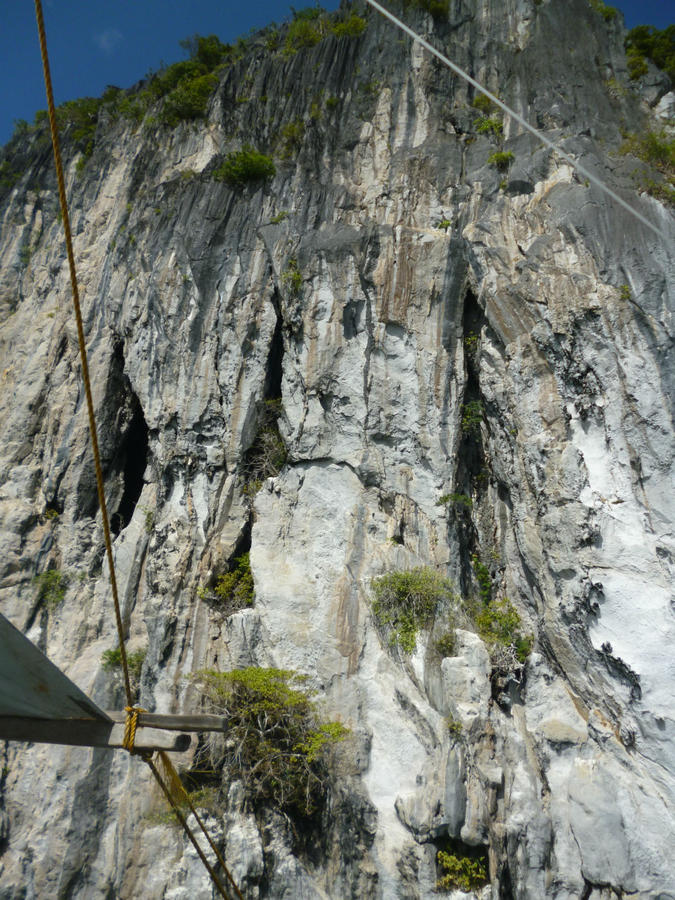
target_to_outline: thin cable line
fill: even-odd
[[[664,237],[661,230],[624,200],[596,176],[590,172],[580,163],[546,137],[506,104],[409,27],[375,0],[366,0],[366,2],[436,57],[454,72],[477,89],[486,96],[495,104],[512,117],[524,128],[550,149],[567,161],[581,174],[611,197],[627,211],[660,237]]]
[[[112,545],[100,457],[82,318],[64,179],[48,55],[44,22],[41,0],[35,0],[35,7],[48,107],[49,119],[58,187],[70,274],[73,305],[75,315],[89,423],[95,467],[97,488],[109,568],[123,672],[128,706],[133,706],[133,698],[131,689],[112,549]]]

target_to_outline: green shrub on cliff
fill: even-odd
[[[247,184],[272,178],[277,173],[272,159],[256,150],[251,145],[245,145],[241,150],[232,152],[227,155],[222,165],[213,171],[213,178],[218,181],[224,181],[234,187],[241,187]]]
[[[427,12],[435,18],[440,18],[447,17],[449,10],[449,0],[404,0],[404,7],[422,10]]]
[[[395,571],[376,578],[371,581],[373,615],[378,626],[386,635],[391,646],[398,646],[406,653],[411,653],[416,649],[417,635],[420,630],[430,626],[438,609],[442,604],[454,602],[455,596],[451,582],[439,573],[428,567],[419,567],[409,570]]]
[[[642,75],[647,73],[648,69],[645,60],[649,59],[658,67],[667,73],[674,85],[675,83],[675,23],[662,30],[657,29],[648,25],[638,25],[628,32],[625,42],[627,53],[629,72],[630,78],[638,78]]]
[[[247,800],[254,807],[269,805],[290,814],[311,815],[321,808],[325,800],[329,773],[330,749],[349,733],[341,723],[323,721],[309,691],[305,686],[306,677],[289,670],[250,667],[223,673],[208,669],[197,673],[194,680],[210,711],[229,718],[226,742],[214,740],[204,746],[197,764],[198,769],[222,774],[224,785],[236,780],[242,781]]]

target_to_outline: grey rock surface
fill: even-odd
[[[629,201],[661,231],[659,238],[505,118],[502,137],[476,133],[472,90],[369,12],[362,37],[326,39],[289,57],[268,53],[263,38],[221,75],[206,121],[174,127],[100,120],[93,153],[78,172],[78,154],[68,154],[66,168],[90,364],[129,649],[145,650],[138,699],[148,711],[189,712],[201,703],[189,677],[199,669],[272,666],[304,672],[327,714],[352,730],[336,751],[327,811],[302,842],[279,811],[247,808],[239,783],[224,786],[221,807],[204,814],[247,898],[436,898],[438,849],[487,855],[490,881],[470,895],[483,898],[675,898],[675,753],[673,543],[673,217],[664,203],[634,188],[635,161],[618,154],[622,128],[660,127],[670,94],[642,98],[627,79],[621,21],[606,22],[583,0],[451,0],[447,19],[408,10],[408,21]],[[35,136],[26,150],[28,169],[0,205],[0,609],[104,709],[124,706],[120,677],[101,668],[102,653],[117,646],[64,253],[48,155]],[[0,898],[203,898],[215,896],[194,850],[161,814],[162,801],[141,762],[120,752],[5,743],[0,781]],[[495,597],[510,599],[535,644],[526,664],[507,678],[467,617],[457,620],[453,656],[438,653],[445,609],[409,655],[391,648],[371,615],[371,579],[392,570],[429,566],[448,576],[465,601],[479,593],[472,555],[487,564]],[[276,156],[277,173],[268,183],[234,189],[211,176],[226,154],[248,142]],[[203,591],[248,549],[256,588],[254,606],[226,614]],[[289,455],[275,475],[246,487],[270,400],[280,400],[278,427]],[[69,574],[65,599],[50,608],[39,598],[34,576],[50,568]],[[303,128],[290,156],[281,153],[282,128],[300,120]],[[506,177],[487,161],[500,148],[516,156]],[[462,424],[469,403],[481,404],[477,426]],[[454,493],[471,504],[437,503]]]

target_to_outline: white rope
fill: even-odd
[[[497,97],[410,28],[394,15],[374,0],[365,0],[373,7],[427,50],[435,56],[455,73],[472,85],[513,118],[546,146],[567,161],[578,172],[612,198],[627,211],[659,236],[663,236],[659,228],[641,214],[571,156],[555,144]]]

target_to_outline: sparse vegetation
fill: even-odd
[[[297,118],[283,126],[279,134],[279,155],[280,159],[285,160],[297,155],[301,147],[305,131],[305,124],[301,118]]]
[[[231,570],[217,578],[212,591],[204,590],[199,593],[203,599],[210,599],[228,616],[238,610],[252,606],[255,598],[255,593],[253,576],[251,571],[249,553],[246,552],[235,559]]]
[[[285,211],[281,211],[270,219],[270,224],[275,224],[273,225],[279,224],[287,218],[288,218],[288,213]]]
[[[299,270],[297,260],[294,256],[288,259],[286,267],[281,276],[282,283],[294,298],[299,296],[302,286],[303,281],[301,272]]]
[[[282,410],[281,399],[265,400],[260,413],[258,431],[253,443],[247,452],[244,465],[245,486],[244,491],[250,498],[261,488],[263,480],[277,475],[286,463],[288,454],[286,446],[279,431],[277,422]]]
[[[428,567],[418,567],[408,570],[391,572],[371,581],[373,615],[378,626],[386,635],[391,647],[399,646],[406,654],[414,652],[419,631],[430,626],[439,607],[443,604],[454,605],[457,599],[450,581],[439,573]]]
[[[361,35],[367,26],[366,20],[352,12],[349,17],[341,21],[336,22],[331,28],[332,33],[338,38],[345,37],[357,37]]]
[[[449,0],[404,0],[404,7],[409,8],[422,10],[429,13],[435,18],[440,18],[447,17],[449,10]]]
[[[461,509],[470,510],[473,506],[473,502],[468,495],[460,493],[449,493],[441,496],[436,502],[436,506],[443,506],[452,505]]]
[[[238,779],[243,783],[246,799],[253,808],[272,806],[290,815],[310,816],[322,808],[326,797],[331,748],[349,733],[340,722],[324,722],[319,714],[310,692],[305,686],[306,678],[290,670],[251,667],[224,673],[206,669],[196,675],[194,680],[210,712],[228,716],[227,742],[212,740],[205,745],[197,764],[198,769],[221,774],[224,785]]]
[[[147,653],[146,648],[127,653],[127,662],[130,679],[133,683],[138,683],[141,673],[143,664]],[[107,671],[112,671],[121,670],[122,666],[122,658],[120,646],[104,651],[101,657],[101,664],[103,669]]]
[[[438,880],[436,885],[437,891],[449,891],[457,888],[467,893],[485,884],[488,880],[487,869],[487,858],[483,856],[477,857],[462,856],[440,850],[437,855],[437,861],[441,876]]]
[[[464,341],[464,347],[468,355],[474,357],[478,349],[480,339],[478,335],[474,332],[470,332],[465,336]]]
[[[451,220],[445,218],[436,223],[435,227],[442,230],[446,233],[449,228],[453,226]]]
[[[618,10],[611,6],[606,5],[602,0],[589,0],[589,4],[595,11],[601,15],[606,22],[611,22],[616,17]]]
[[[276,170],[272,159],[256,150],[251,145],[246,145],[240,150],[229,153],[221,166],[214,170],[213,177],[216,181],[223,181],[234,187],[241,187],[249,183],[261,181],[274,177]]]
[[[330,14],[323,10],[318,6],[293,11],[294,17],[288,29],[282,52],[284,56],[290,56],[305,48],[313,47],[331,34],[339,38],[354,38],[360,36],[368,26],[366,20],[352,12],[345,19],[340,13]]]
[[[66,591],[70,580],[68,575],[57,569],[50,569],[35,576],[33,580],[38,587],[37,601],[44,603],[47,609],[51,609],[59,605],[64,600]]]
[[[455,719],[451,716],[446,718],[446,723],[448,730],[452,736],[456,739],[460,737],[463,730],[461,722]]]
[[[503,129],[503,125],[500,119],[496,117],[482,116],[476,119],[475,119],[473,124],[477,133],[484,134],[501,135]]]
[[[632,296],[629,285],[623,284],[620,289],[620,300],[630,301]]]
[[[497,151],[489,156],[487,162],[501,172],[506,172],[515,158],[513,152],[509,151]]]
[[[506,674],[515,672],[522,667],[531,651],[533,642],[533,635],[523,635],[521,630],[522,624],[520,616],[511,601],[507,597],[494,598],[494,588],[489,569],[475,553],[471,559],[475,577],[478,584],[479,601],[466,603],[466,609],[479,635],[488,646],[492,662],[494,674]]]
[[[627,135],[620,148],[620,153],[633,155],[639,159],[660,175],[660,180],[655,179],[644,170],[635,177],[641,188],[666,203],[675,203],[675,138],[669,135],[664,128],[658,131],[647,131],[641,134],[633,133]]]
[[[488,115],[494,105],[490,99],[485,94],[479,94],[473,99],[472,106],[485,114],[483,115]]]
[[[151,534],[154,528],[155,520],[155,515],[153,510],[148,508],[144,508],[144,526],[146,533]]]
[[[461,429],[464,434],[476,437],[480,437],[480,427],[484,417],[484,408],[481,401],[475,400],[467,403],[462,406],[461,415]]]
[[[661,31],[649,25],[638,25],[628,32],[625,42],[629,74],[632,79],[636,79],[647,73],[648,69],[646,59],[650,60],[667,74],[674,85],[675,83],[675,24],[671,24]]]
[[[449,630],[440,637],[436,642],[435,646],[438,653],[441,658],[449,657],[454,655],[456,641],[454,630]]]

